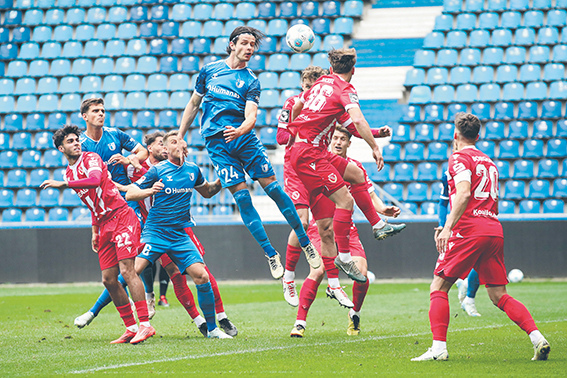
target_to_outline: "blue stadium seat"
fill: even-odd
[[[273,72],[265,71],[267,72],[263,72],[258,75],[258,79],[260,80],[261,86],[264,89],[273,89],[278,88],[278,74]]]
[[[21,222],[22,220],[22,211],[19,209],[15,209],[11,208],[13,209],[8,209],[2,212],[2,222],[6,223],[13,222]],[[1,203],[0,207],[2,207]]]
[[[493,121],[489,121],[491,122],[486,122],[484,126],[485,132],[483,138],[484,139],[493,140],[497,140],[504,139],[505,137],[505,125],[501,122]]]
[[[524,26],[526,27],[537,28],[541,28],[543,25],[544,15],[542,11],[536,10],[531,10],[524,13]]]
[[[401,159],[401,147],[399,144],[395,143],[391,143],[389,144],[383,148],[382,152],[384,160],[385,161],[389,162],[394,161],[400,161]]]
[[[128,74],[132,73],[136,71],[136,61],[134,58],[130,57],[121,57],[116,60],[115,73],[120,74]]]
[[[298,72],[292,71],[287,71],[289,72],[284,72],[280,75],[279,82],[278,86],[277,87],[281,89],[299,89],[300,87],[300,75]]]
[[[367,172],[369,178],[374,182],[381,182],[390,181],[390,174],[391,168],[389,164],[385,164],[382,170],[378,171],[377,170],[376,164],[372,163],[363,163],[364,168]]]
[[[546,63],[549,61],[550,55],[550,50],[548,46],[532,46],[529,51],[530,59],[529,57],[529,62],[534,63],[540,63],[538,64]]]
[[[121,127],[130,127],[134,124],[133,119],[133,113],[129,111],[120,111],[115,114],[114,125],[115,126],[120,128]]]
[[[51,222],[64,222],[68,221],[69,212],[67,209],[61,208],[53,208],[49,210],[48,215],[48,221]]]
[[[499,16],[497,13],[489,12],[484,12],[479,15],[479,29],[493,30],[494,29],[498,27],[499,21]]]
[[[389,183],[384,185],[383,184],[382,189],[387,193],[396,199],[401,201],[403,198],[403,185],[395,183]],[[384,201],[388,199],[383,197]]]
[[[445,119],[444,114],[444,108],[442,105],[432,104],[431,105],[427,105],[424,110],[424,121],[431,122],[437,122],[441,121]],[[431,132],[431,136],[433,135]]]
[[[190,141],[190,145],[196,147],[204,147],[204,140],[199,131],[199,129],[192,129],[190,133],[191,138]]]
[[[125,109],[137,110],[146,108],[146,94],[143,92],[129,92],[126,96],[125,105]]]
[[[539,214],[540,210],[540,203],[539,201],[527,200],[521,200],[519,204],[519,213],[522,214]]]
[[[563,64],[553,63],[549,63],[544,66],[544,70],[543,79],[545,81],[549,81],[562,80],[564,77],[565,71],[565,67]]]
[[[518,68],[514,65],[500,65],[502,66],[498,66],[496,73],[496,82],[500,83],[513,82],[517,80],[518,72]]]
[[[455,85],[461,84],[468,83],[471,81],[471,69],[468,67],[452,67],[450,73],[450,78],[449,83]]]
[[[509,123],[509,131],[508,138],[513,139],[524,139],[528,138],[528,124],[524,121],[514,121]]]
[[[450,13],[460,13],[462,9],[462,1],[458,0],[443,0],[443,7],[445,12]]]
[[[44,114],[34,113],[26,115],[26,129],[29,130],[40,130],[45,128],[45,118]],[[6,125],[8,119],[5,119]]]
[[[45,207],[54,207],[59,205],[59,198],[60,194],[59,190],[50,188],[49,189],[43,190],[40,193],[39,199],[38,206]],[[35,205],[35,202],[31,205],[31,206]]]
[[[21,189],[17,191],[16,195],[15,206],[18,207],[28,207],[35,206],[36,204],[36,196],[37,194],[35,190],[31,189]],[[46,192],[52,190],[56,191],[58,190],[51,189],[47,189]]]
[[[456,22],[456,29],[458,30],[462,30],[469,31],[475,29],[476,23],[476,15],[468,13],[462,13],[457,15]],[[466,35],[465,33],[465,37],[466,39]]]
[[[0,60],[13,60],[17,58],[18,53],[18,49],[16,44],[12,44],[11,43],[7,44],[1,44],[0,47]]]
[[[122,91],[124,88],[124,80],[122,76],[118,75],[108,75],[104,77],[104,81],[103,82],[102,87],[105,92],[111,92]]]
[[[79,40],[80,41],[89,41],[94,39],[95,37],[95,30],[94,26],[90,25],[81,25],[76,28],[75,35],[75,39]]]
[[[413,66],[416,67],[430,67],[434,65],[435,61],[435,54],[433,51],[427,50],[417,50],[414,57],[414,62]]]
[[[158,91],[162,90],[167,87],[167,81],[168,77],[166,75],[160,74],[153,74],[148,77],[147,88],[145,88],[149,91]],[[186,85],[185,90],[187,87]],[[143,81],[143,76],[142,79]]]
[[[215,38],[223,35],[223,23],[220,21],[213,20],[209,20],[204,23],[202,36]]]
[[[270,108],[278,106],[279,100],[279,91],[275,90],[265,90],[261,92],[260,101],[260,106],[266,108]]]
[[[407,125],[401,124],[396,125],[392,126],[392,139],[391,137],[392,142],[409,142],[410,140],[410,127]]]
[[[0,208],[5,208],[10,207],[14,205],[14,192],[11,190],[2,189],[1,191],[0,189]]]
[[[478,117],[480,120],[485,121],[491,119],[491,106],[487,103],[477,102],[472,104],[471,109],[471,113]]]
[[[61,97],[61,99],[59,109],[64,112],[71,112],[75,111],[80,108],[81,101],[81,97],[77,94],[66,94]]]
[[[567,197],[567,179],[555,179],[553,183],[553,188],[552,197],[559,198],[563,198]]]
[[[247,20],[251,19],[255,17],[256,10],[256,6],[254,4],[247,2],[241,2],[236,5],[236,15],[237,13],[239,19],[243,20]]]
[[[496,120],[509,120],[515,118],[514,111],[514,107],[513,103],[505,102],[499,102],[494,105],[494,117],[492,117]]]
[[[487,48],[483,50],[483,54],[482,63],[488,65],[499,65],[503,63],[504,59],[504,52],[502,48],[498,47],[490,47],[492,48]]]
[[[0,89],[0,94],[4,95],[7,94],[13,94],[17,95],[28,94],[34,94],[36,91],[36,84],[34,79],[26,78],[19,78],[16,83],[15,89],[14,91],[13,80],[7,79],[1,81],[6,82],[7,86],[4,90]],[[9,92],[10,85],[12,89]]]
[[[524,143],[524,147],[522,157],[527,158],[539,158],[543,157],[543,141],[539,140],[526,140]]]
[[[292,55],[290,60],[289,67],[290,70],[299,71],[301,71],[311,64],[311,57],[309,54],[303,53],[297,53]]]
[[[61,93],[74,93],[79,92],[80,85],[80,81],[78,77],[74,76],[66,76],[68,77],[61,78],[60,81],[60,88],[58,92]]]
[[[167,92],[159,91],[155,92],[151,92],[148,97],[148,108],[153,109],[160,110],[165,109],[168,107],[168,103],[169,97]]]
[[[35,168],[40,167],[41,163],[40,161],[41,159],[41,153],[36,150],[27,150],[22,152],[20,166],[26,168]]]
[[[566,25],[567,19],[567,11],[564,9],[554,9],[556,10],[551,10],[547,12],[547,20],[546,24],[549,26],[557,26],[561,27]]]
[[[150,45],[150,49],[149,54],[154,55],[165,55],[169,52],[167,52],[168,44],[167,40],[155,38],[155,39],[151,40]],[[176,56],[175,59],[177,59]]]
[[[159,126],[164,127],[177,127],[178,124],[177,119],[177,112],[169,110],[164,110],[159,112],[158,121]]]
[[[503,87],[503,93],[502,98],[506,101],[519,101],[524,98],[524,85],[516,82],[506,83]]]
[[[269,57],[268,68],[273,71],[284,71],[288,69],[289,63],[289,59],[287,55],[283,54],[274,54]]]
[[[567,120],[563,119],[561,121],[560,119],[557,123],[556,137],[567,137]]]
[[[27,174],[25,170],[19,169],[14,169],[7,172],[6,188],[23,188],[27,187]],[[2,173],[2,180],[1,185],[3,181],[3,171]]]
[[[414,179],[414,168],[415,168],[413,164],[403,163],[398,163],[394,165],[394,176],[397,182],[398,181],[413,181]]]
[[[532,120],[538,117],[537,110],[538,112],[538,106],[536,102],[534,101],[523,101],[525,102],[520,102],[518,105],[518,113],[517,118],[521,120]]]
[[[193,51],[191,51],[195,54],[206,54],[210,52],[211,50],[212,44],[210,39],[208,38],[199,38],[194,40],[193,41]]]
[[[81,82],[80,91],[81,92],[85,93],[92,92],[96,92],[101,90],[102,86],[102,81],[101,77],[97,76],[84,76]]]
[[[405,145],[404,150],[405,148],[405,155],[404,160],[407,161],[419,161],[424,160],[424,145],[421,143],[410,143]]]
[[[505,182],[504,194],[501,198],[508,199],[521,199],[525,198],[525,183],[522,181],[514,180],[510,180]]]
[[[4,131],[19,131],[23,129],[23,116],[20,114],[10,114],[4,117],[4,127],[1,129]],[[0,142],[0,149],[8,149],[9,145],[9,138],[8,134],[2,134],[2,142]],[[28,124],[26,129],[30,129]]]
[[[21,44],[19,58],[21,59],[28,60],[37,59],[39,56],[40,52],[40,48],[38,43],[33,42],[29,42],[22,45]]]
[[[49,179],[49,172],[47,169],[43,169],[39,168],[41,169],[35,169],[30,172],[30,181],[29,183],[30,187],[37,187],[46,180]]]
[[[133,23],[120,23],[118,27],[117,35],[120,39],[124,40],[128,40],[133,38],[137,38],[138,31],[138,27]]]
[[[485,30],[475,30],[470,33],[469,44],[470,47],[478,47],[483,48],[489,45],[490,39],[490,33]]]
[[[18,132],[20,133],[15,133],[12,137],[12,148],[16,150],[22,150],[31,148],[32,145],[31,140],[31,134],[26,132]]]
[[[433,142],[428,144],[428,152],[427,159],[433,161],[443,160],[447,160],[449,150],[447,145],[445,143],[439,142]]]
[[[184,109],[186,106],[190,98],[190,96],[189,92],[185,91],[177,91],[170,94],[170,102],[169,107],[173,109]]]
[[[555,81],[550,84],[549,89],[550,87],[549,94],[549,98],[554,99],[567,99],[567,85],[565,82],[561,81]]]
[[[505,62],[511,64],[523,64],[526,60],[526,48],[522,47],[513,46],[506,49],[506,53]]]
[[[37,104],[37,111],[45,112],[49,112],[57,109],[58,107],[58,97],[55,95],[46,94],[41,96],[40,96],[39,100]]]
[[[301,3],[301,9],[300,16],[303,17],[317,17],[319,14],[319,3],[317,2],[309,1],[305,1]]]
[[[476,13],[483,11],[484,4],[484,0],[466,0],[465,9],[468,12],[478,12]]]
[[[430,87],[426,86],[414,86],[411,90],[409,99],[409,103],[412,104],[426,104],[432,101],[432,99]]]
[[[462,84],[457,87],[456,94],[456,101],[459,102],[475,102],[477,99],[477,93],[478,91],[476,86],[475,85],[467,84]]]
[[[105,107],[107,111],[110,110],[118,110],[123,108],[124,104],[124,94],[115,92],[110,92],[112,93],[107,93],[104,97]]]
[[[432,202],[426,201],[421,203],[420,208],[420,214],[422,215],[426,215],[433,216],[437,215],[438,207],[438,206],[437,202]]]
[[[41,94],[50,94],[58,92],[58,81],[56,78],[52,77],[43,77],[39,80],[37,88],[36,93]]]
[[[334,20],[334,28],[333,32],[336,34],[347,35],[352,35],[354,26],[354,22],[353,18],[347,17],[341,17]]]
[[[124,55],[125,55],[125,49],[126,51],[125,42],[122,40],[111,40],[106,43],[105,55],[109,56],[110,57],[120,57]]]
[[[147,44],[146,40],[142,39],[133,39],[129,40],[127,45],[125,54],[127,55],[134,56],[141,56],[146,54],[147,50]]]
[[[564,213],[564,209],[565,203],[561,200],[548,199],[543,202],[543,213]]]
[[[428,162],[422,162],[417,167],[417,175],[416,179],[419,181],[434,181],[439,179],[437,172],[438,168],[437,164]]]
[[[276,138],[277,128],[273,127],[264,127],[260,129],[260,140],[264,146],[276,146],[277,144]]]
[[[402,117],[401,121],[404,122],[418,122],[422,119],[420,114],[421,110],[422,109],[418,106],[414,105],[405,105],[407,106],[402,106]]]
[[[514,43],[515,45],[526,46],[534,45],[535,43],[535,33],[534,29],[530,28],[520,28],[522,29],[517,29],[514,36]]]
[[[137,113],[137,121],[136,125],[137,127],[147,129],[156,127],[155,122],[155,112],[150,110],[142,110]],[[157,93],[161,93],[159,92],[154,92]],[[148,103],[151,104],[151,102]]]
[[[534,177],[534,165],[533,161],[527,160],[516,160],[513,165],[514,169],[512,178],[517,179],[526,179]]]
[[[553,135],[553,125],[551,121],[542,120],[538,120],[534,122],[533,129],[533,133],[532,137],[535,138],[551,138]]]
[[[97,25],[96,34],[96,39],[104,41],[110,40],[116,37],[116,26],[112,24],[102,24],[98,26]]]
[[[143,6],[137,6],[130,8],[130,21],[136,22],[140,22],[147,21],[148,19],[148,11],[147,7]],[[195,18],[197,18],[197,13],[195,13]],[[212,5],[211,7],[210,5],[211,9],[212,11]]]
[[[510,164],[508,161],[496,160],[494,162],[498,169],[499,173],[499,178],[502,179],[506,179],[510,178]]]
[[[169,89],[173,91],[181,91],[189,89],[189,90],[193,90],[192,83],[191,85],[189,75],[185,74],[175,74],[170,77],[170,84]]]
[[[33,31],[31,40],[37,42],[46,42],[51,40],[52,38],[52,28],[48,26],[36,26]]]
[[[197,57],[193,56],[184,56],[181,60],[181,71],[184,72],[195,72],[199,70],[199,60]],[[251,61],[254,61],[256,56],[258,56],[265,59],[265,57],[263,56],[257,55],[252,57]]]
[[[92,63],[90,59],[75,59],[72,64],[71,75],[82,76],[91,74],[92,70]],[[55,60],[52,64],[51,70],[51,74],[55,76],[62,76],[69,74],[68,70],[66,73],[64,70],[67,66],[68,60],[64,59],[59,59],[57,69],[54,68]]]
[[[492,32],[491,45],[495,46],[504,47],[510,46],[512,43],[512,32],[508,29],[497,29]]]
[[[467,108],[466,104],[458,103],[455,103],[451,104],[447,107],[448,111],[447,120],[454,120],[455,115],[460,112],[467,112]],[[452,138],[452,133],[451,136]]]
[[[61,206],[70,207],[82,206],[83,205],[80,198],[74,190],[69,188],[63,190],[63,194],[61,198]]]
[[[494,81],[494,69],[490,66],[478,66],[474,68],[472,82],[476,84],[490,83]],[[459,84],[465,84],[471,81],[469,80]],[[499,71],[502,66],[497,68]]]
[[[501,27],[505,29],[515,29],[519,28],[521,24],[521,20],[522,16],[520,12],[509,11],[501,14]]]
[[[521,66],[520,71],[520,77],[519,81],[525,82],[538,81],[540,80],[540,76],[541,70],[539,65],[535,64],[525,64]]]
[[[559,176],[559,164],[557,160],[553,159],[543,159],[538,161],[538,171],[537,178],[554,178]]]
[[[444,46],[445,36],[442,32],[437,32],[433,31],[435,32],[428,33],[425,37],[423,44],[423,47],[426,48],[438,49],[443,47]]]
[[[435,18],[435,21],[433,30],[440,31],[448,31],[452,30],[453,26],[453,17],[450,15],[445,14],[441,14]]]
[[[546,27],[545,28],[541,28],[538,33],[538,44],[543,45],[554,45],[558,43],[559,41],[559,33],[556,27]],[[530,43],[533,44],[535,43]]]
[[[493,102],[498,101],[500,97],[500,87],[498,84],[486,83],[488,84],[483,84],[480,86],[479,93],[479,99],[484,100],[482,101]],[[506,90],[503,92],[506,94]]]
[[[479,141],[481,142],[477,142],[476,147],[481,151],[487,155],[488,157],[493,158],[495,157],[495,143],[492,141]]]
[[[457,50],[453,49],[443,49],[438,51],[437,56],[437,65],[440,66],[453,66],[457,64],[458,59],[458,55]]]
[[[420,68],[413,68],[409,70],[408,70],[406,74],[406,78],[404,84],[406,86],[422,85],[425,81],[425,70],[424,70]]]
[[[274,3],[266,2],[262,2],[257,6],[258,10],[258,17],[261,18],[272,18],[276,17],[276,4]]]
[[[547,146],[547,151],[545,156],[548,157],[563,157],[567,156],[567,139],[552,139],[548,141]]]
[[[50,148],[52,145],[52,140],[53,134],[50,132],[43,131],[45,132],[40,132],[35,134],[34,143],[35,150],[36,149],[42,150]]]
[[[23,17],[22,25],[31,26],[36,26],[42,24],[43,24],[43,11],[36,9],[30,9],[25,12],[25,13]],[[8,39],[1,41],[6,43]],[[63,15],[64,16],[64,12],[61,12]],[[9,29],[5,29],[6,31]]]
[[[441,141],[448,141],[453,139],[454,131],[454,125],[450,123],[442,123],[438,125],[439,130],[438,137],[437,139]]]
[[[196,21],[187,21],[183,23],[182,28],[180,33],[180,37],[189,38],[196,38],[202,35],[201,34],[202,25],[200,22]]]
[[[27,27],[19,27],[12,30],[12,38],[11,42],[15,43],[15,44],[27,42],[31,39],[31,32],[29,28]]]
[[[556,45],[553,47],[551,61],[556,62],[563,62],[567,61],[567,46],[565,45]]]
[[[26,210],[25,215],[25,220],[28,222],[44,222],[45,220],[45,210],[37,208],[30,208]]]
[[[448,74],[448,70],[445,68],[430,68],[428,71],[426,84],[431,85],[444,84],[447,82]]]
[[[298,4],[297,2],[287,1],[289,2],[284,2],[280,3],[280,10],[279,17],[284,18],[295,18],[298,14]]]
[[[171,18],[172,20],[181,22],[190,20],[191,18],[192,9],[191,5],[185,4],[175,4],[172,8],[171,14],[172,12]]]
[[[0,96],[0,114],[3,114],[13,112],[15,109],[15,101],[13,96]]]
[[[18,154],[16,151],[6,150],[8,151],[4,151],[0,152],[0,168],[15,168],[18,164],[17,160],[18,158]]]
[[[434,133],[434,124],[422,123],[421,124],[417,124],[415,127],[415,135],[414,140],[417,141],[430,141],[434,139],[433,137]]]
[[[529,190],[528,197],[531,198],[541,199],[548,198],[550,194],[550,181],[536,179],[529,182]]]
[[[413,201],[420,202],[425,201],[429,199],[427,195],[428,185],[424,183],[413,182],[408,185],[407,190],[407,196],[405,200],[409,201]]]

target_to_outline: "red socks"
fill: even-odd
[[[353,310],[357,312],[360,311],[366,295],[369,287],[369,282],[368,280],[364,283],[354,282],[352,291],[353,295],[353,303],[354,305]]]
[[[134,303],[136,308],[137,315],[140,322],[148,322],[149,320],[147,302],[144,300],[140,301],[138,301]]]
[[[525,306],[520,302],[516,300],[508,294],[504,294],[501,298],[497,305],[501,310],[505,312],[510,319],[529,335],[533,331],[537,330],[535,323],[531,315]]]
[[[127,304],[119,307],[118,306],[116,307],[126,327],[129,327],[137,324],[133,314],[132,309],[130,303]],[[146,316],[147,314],[147,306],[146,308]]]
[[[196,318],[200,314],[196,308],[194,298],[192,293],[187,284],[186,278],[178,272],[170,278],[173,285],[176,296],[179,301],[186,310],[192,319]]]
[[[352,222],[352,212],[349,210],[338,208],[336,208],[333,220],[333,225],[338,252],[343,253],[349,253],[350,250],[349,241],[350,230]]]
[[[214,294],[215,302],[215,311],[217,314],[223,312],[224,312],[224,308],[217,282],[213,275],[211,273],[207,266],[205,266],[205,268],[209,276],[209,280]]]
[[[363,213],[368,221],[372,226],[379,222],[381,219],[375,209],[369,194],[368,189],[368,185],[366,182],[360,184],[352,185],[351,189],[351,193],[357,205]]]
[[[333,257],[322,256],[323,263],[327,276],[327,278],[338,278],[339,274],[339,270],[338,269],[334,264],[334,262],[335,258]],[[303,291],[303,286],[302,289]]]
[[[297,316],[297,320],[305,321],[308,312],[311,305],[315,299],[317,291],[319,284],[317,281],[307,278],[304,282],[302,286],[300,291],[298,312]]]
[[[286,254],[286,258],[285,269],[289,271],[295,271],[295,268],[300,256],[301,251],[303,250],[301,248],[292,246],[288,244],[287,247]]]
[[[450,313],[448,298],[448,293],[441,291],[435,291],[430,294],[430,305],[429,316],[431,328],[433,335],[433,340],[442,341],[446,342],[447,331],[449,323]]]

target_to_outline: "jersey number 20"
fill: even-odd
[[[479,164],[476,168],[476,172],[477,176],[481,176],[481,181],[475,190],[474,195],[475,199],[480,200],[488,199],[489,195],[495,202],[498,198],[498,172],[495,166],[491,166],[487,169],[485,165]]]

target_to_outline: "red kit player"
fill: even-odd
[[[434,272],[434,277],[430,290],[430,305],[429,316],[433,338],[433,345],[427,352],[411,361],[447,360],[446,336],[449,323],[449,314],[448,291],[458,278],[464,279],[473,267],[478,274],[480,283],[485,285],[492,303],[506,313],[510,319],[529,335],[535,350],[535,354],[532,360],[546,360],[550,351],[550,345],[537,328],[531,315],[524,305],[507,294],[506,286],[508,282],[504,263],[502,227],[498,219],[498,169],[489,157],[475,147],[481,125],[480,120],[472,114],[458,113],[455,118],[454,152],[449,160],[448,171],[448,179],[451,207],[451,211],[442,230],[436,240],[439,256]]]
[[[53,139],[55,147],[64,154],[69,163],[66,172],[66,181],[46,180],[41,184],[41,188],[73,188],[92,213],[92,249],[98,254],[102,275],[103,283],[107,289],[127,329],[120,338],[110,343],[139,343],[154,335],[155,331],[149,322],[147,305],[145,299],[143,285],[134,268],[134,261],[139,247],[140,227],[138,219],[134,212],[120,195],[110,176],[106,166],[99,155],[93,152],[82,152],[79,139],[80,131],[77,126],[67,125],[55,132]],[[118,280],[119,270],[126,281],[130,289],[140,323],[140,327],[136,324],[127,294]]]

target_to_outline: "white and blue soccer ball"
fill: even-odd
[[[286,36],[286,43],[294,52],[298,53],[302,53],[307,51],[313,47],[315,39],[314,31],[308,26],[304,24],[297,24],[288,29]]]
[[[524,277],[524,276],[523,272],[519,269],[513,269],[509,272],[508,276],[508,280],[512,283],[518,283],[522,281]]]
[[[374,273],[370,271],[367,271],[367,278],[370,284],[371,284],[375,281],[376,277]]]

